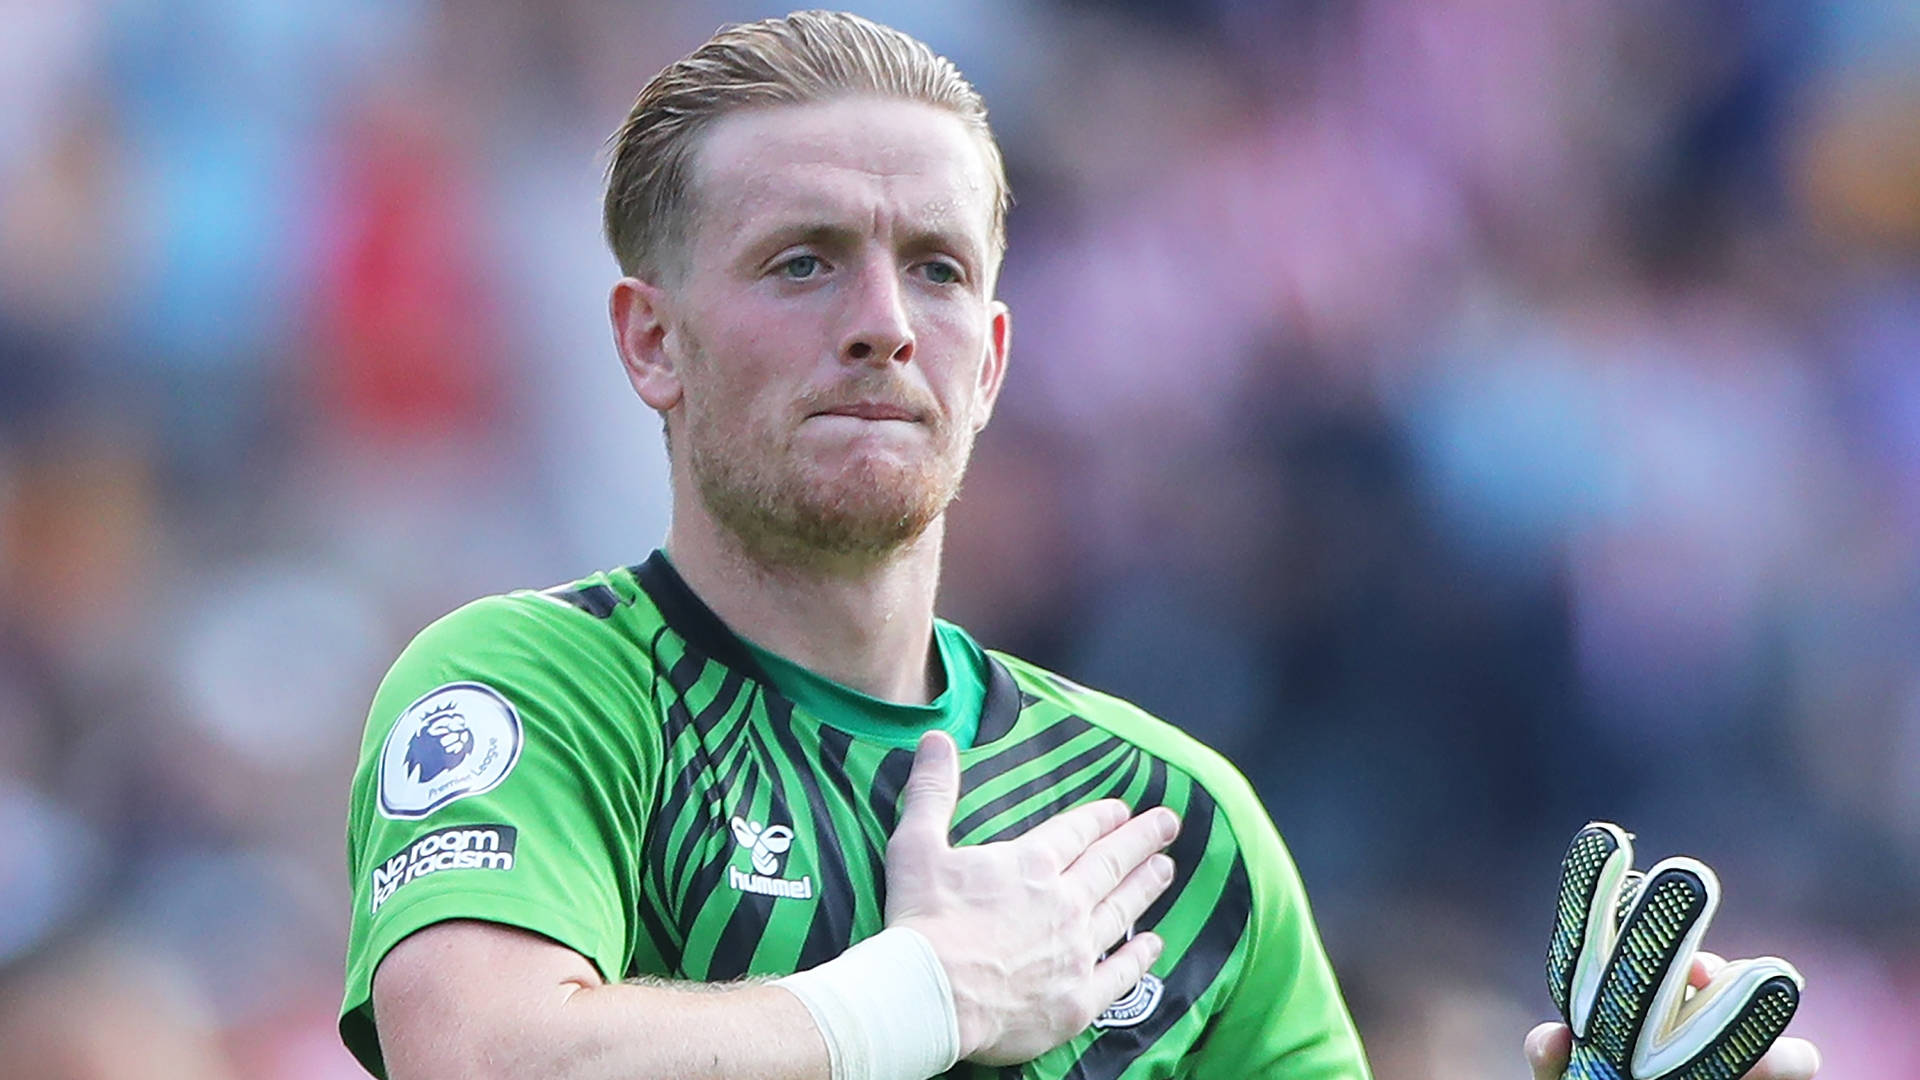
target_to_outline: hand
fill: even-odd
[[[922,737],[905,791],[901,818],[889,841],[886,859],[886,926],[909,926],[927,937],[946,970],[958,1010],[961,1058],[992,1066],[1027,1062],[1083,1031],[1101,1011],[1139,982],[1164,947],[1159,936],[1141,932],[1115,947],[1172,880],[1173,860],[1159,852],[1174,839],[1180,825],[1174,812],[1160,807],[1132,816],[1123,801],[1108,799],[1064,811],[1011,841],[953,848],[948,838],[960,790],[958,750],[949,736],[934,732]]]
[[[1821,1061],[1817,1048],[1809,1041],[1791,1037],[1779,1038],[1742,1080],[1810,1080],[1818,1071]],[[1572,1041],[1570,1028],[1565,1023],[1549,1022],[1537,1026],[1525,1037],[1524,1050],[1535,1080],[1561,1080],[1569,1062]],[[1689,985],[1696,989],[1702,988],[1725,967],[1727,961],[1714,954],[1703,952],[1696,954],[1689,976]]]
[[[1780,1076],[1810,1076],[1819,1063],[1792,1047],[1768,1054],[1797,1009],[1803,981],[1792,965],[1774,956],[1727,962],[1697,952],[1719,903],[1718,877],[1704,864],[1686,857],[1665,858],[1644,873],[1634,870],[1632,836],[1614,824],[1593,821],[1577,834],[1565,855],[1547,961],[1548,987],[1569,1029],[1562,1034],[1547,1024],[1528,1035],[1527,1047],[1538,1075],[1552,1077],[1564,1069],[1565,1080],[1715,1080],[1787,1068]]]

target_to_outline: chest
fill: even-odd
[[[794,716],[786,702],[755,699],[705,716],[686,714],[674,728],[642,842],[635,965],[675,977],[717,982],[751,974],[781,974],[818,964],[879,929],[885,907],[884,850],[911,761],[911,753],[852,739],[843,733]]]
[[[638,972],[704,981],[789,973],[823,963],[883,927],[886,893],[884,853],[912,762],[912,752],[858,740],[779,706],[747,708],[720,693],[705,715],[685,709],[669,722],[674,730],[644,836],[633,968]],[[1168,804],[1188,823],[1174,848],[1176,884],[1140,921],[1172,942],[1158,973],[1112,1009],[1108,1022],[1058,1052],[1071,1059],[1134,1060],[1178,1018],[1193,1012],[1222,974],[1246,920],[1246,882],[1231,832],[1207,793],[1160,759],[1073,716],[1036,716],[1015,725],[1009,736],[963,754],[962,794],[950,836],[956,845],[1010,840],[1064,809],[1100,798],[1119,797],[1138,809]]]

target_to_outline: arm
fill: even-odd
[[[1182,1075],[1247,1077],[1271,1080],[1368,1080],[1370,1074],[1364,1052],[1314,923],[1301,879],[1273,824],[1251,789],[1236,775],[1231,790],[1224,783],[1216,794],[1232,816],[1253,891],[1249,933],[1241,944],[1247,956],[1229,1001],[1214,1022],[1214,1031]]]
[[[667,1076],[698,1080],[749,1075],[774,1080],[828,1080],[828,1050],[805,1007],[788,991],[762,982],[727,985],[607,984],[586,957],[541,936],[499,924],[457,920],[434,924],[407,937],[387,954],[373,978],[374,1007],[390,1080],[543,1076],[583,1080]]]

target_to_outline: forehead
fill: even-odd
[[[726,114],[709,129],[693,160],[695,199],[702,237],[719,240],[721,233],[751,229],[769,217],[819,216],[824,220],[895,218],[923,227],[974,230],[983,249],[990,229],[995,186],[978,136],[955,114],[924,103],[892,99],[848,98],[828,102],[762,107]]]

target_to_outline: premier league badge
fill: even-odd
[[[522,728],[516,711],[499,693],[480,683],[462,682],[439,687],[414,702],[401,715],[390,732],[381,755],[379,779],[379,811],[385,817],[410,820],[423,818],[455,800],[491,790],[504,780],[517,761],[522,743]]]

